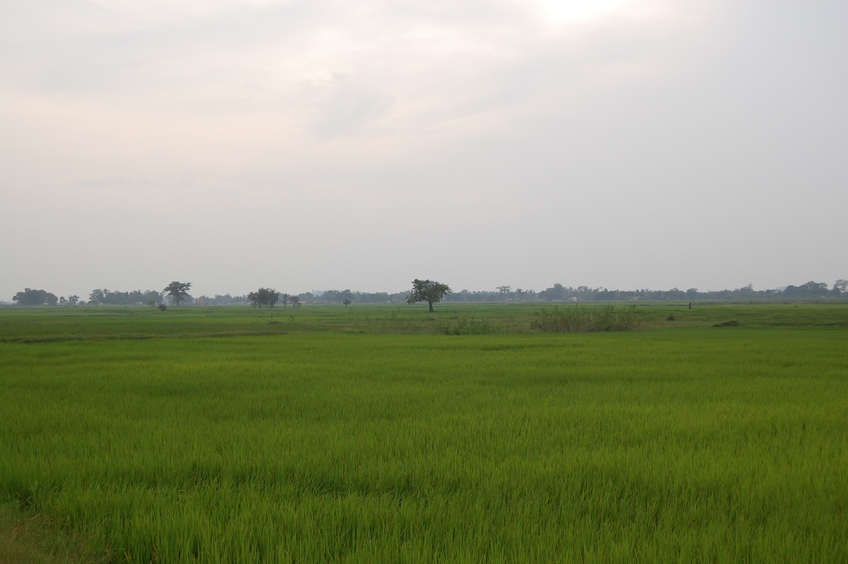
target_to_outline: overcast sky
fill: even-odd
[[[757,290],[848,277],[848,4],[845,0],[267,0],[2,0],[0,15],[0,300],[27,287],[86,298],[93,288],[159,290],[173,280],[193,282],[192,295],[243,294],[265,285],[288,293],[318,290],[403,291],[415,277],[437,279],[457,290],[490,290],[499,284],[540,291],[555,284],[623,289],[733,289],[752,283]]]

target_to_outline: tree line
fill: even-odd
[[[823,282],[811,281],[797,286],[790,285],[780,289],[756,290],[750,285],[732,290],[700,291],[695,288],[662,290],[611,290],[603,287],[591,288],[586,286],[570,287],[558,283],[539,292],[508,286],[498,286],[492,291],[476,291],[462,290],[454,293],[444,284],[433,281],[415,279],[412,291],[391,293],[383,292],[361,292],[348,289],[290,294],[263,287],[244,295],[219,294],[194,298],[189,293],[191,283],[173,281],[162,290],[111,291],[107,289],[92,289],[87,301],[75,295],[59,296],[41,289],[26,288],[11,298],[16,305],[76,306],[81,305],[164,305],[167,300],[172,305],[190,304],[195,305],[252,305],[259,308],[263,307],[288,306],[299,307],[304,304],[375,304],[380,303],[397,304],[408,303],[411,297],[416,297],[416,301],[428,301],[424,295],[433,284],[440,294],[438,301],[451,303],[474,302],[580,302],[643,301],[684,301],[841,299],[848,298],[848,280],[839,279],[831,286]]]

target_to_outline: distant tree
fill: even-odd
[[[286,307],[290,302],[291,295],[290,297],[290,295],[286,293],[282,293],[281,295],[280,293],[280,300],[284,307]]]
[[[250,300],[245,296],[232,296],[228,293],[224,295],[217,294],[213,297],[205,297],[204,303],[208,305],[215,305],[219,306],[249,304]]]
[[[253,306],[258,308],[267,307],[272,308],[277,303],[279,296],[278,292],[276,290],[269,288],[260,288],[256,291],[248,294],[248,298],[251,302]]]
[[[848,294],[848,280],[840,279],[835,281],[832,291],[835,294],[840,297]]]
[[[554,301],[563,300],[569,297],[568,292],[569,289],[564,288],[561,284],[555,283],[553,287],[547,289],[539,292],[539,296],[542,300],[549,301]]]
[[[814,298],[825,297],[829,294],[826,283],[819,283],[814,281],[810,281],[800,286],[795,286],[791,285],[786,287],[783,292],[784,297],[791,298],[809,299]]]
[[[751,298],[755,296],[755,291],[752,284],[748,284],[747,286],[734,290],[734,297],[739,298],[747,298],[745,299]]]
[[[342,302],[340,296],[339,298],[340,292],[337,290],[328,290],[323,292],[320,296],[320,300],[325,302],[336,303]]]
[[[681,290],[675,287],[671,289],[666,292],[664,298],[667,299],[678,300],[682,300],[686,298],[687,294]]]
[[[149,303],[151,300],[155,302],[161,302],[162,298],[162,293],[151,290],[148,290],[143,293],[139,291],[139,295],[136,301],[143,303]]]
[[[288,298],[290,304],[295,308],[299,308],[301,304],[301,301],[299,296],[293,295]]]
[[[101,289],[96,289],[89,293],[89,299],[88,301],[89,305],[94,305],[99,304],[104,302],[106,294],[108,293],[108,290],[105,291]]]
[[[495,289],[501,294],[507,294],[512,293],[512,289],[511,286],[499,286]]]
[[[350,305],[351,305],[352,301],[349,299],[344,299],[342,303],[346,307]]]
[[[448,285],[434,281],[428,280],[422,280],[416,279],[412,281],[413,287],[412,291],[407,298],[407,303],[411,304],[419,302],[427,302],[429,306],[429,311],[434,313],[433,303],[440,302],[451,290]]]
[[[150,300],[148,300],[147,305],[151,307],[157,306],[156,305],[156,301],[152,299]]]
[[[79,300],[79,296],[75,295],[72,295],[68,297],[68,305],[72,306],[76,306],[78,304]]]
[[[523,289],[519,288],[515,289],[514,293],[517,299],[521,301],[526,301],[535,299],[535,291],[531,289]]]
[[[174,281],[165,287],[163,291],[170,299],[173,305],[179,306],[181,301],[191,297],[188,292],[191,286],[190,282],[185,283]]]
[[[148,303],[152,300],[158,303],[162,300],[162,293],[156,291],[150,290],[143,291],[139,290],[127,291],[111,291],[107,289],[94,289],[89,296],[89,303],[92,305],[96,304],[107,305],[139,305]]]
[[[38,290],[27,288],[25,290],[18,293],[11,299],[19,305],[43,305],[48,304],[51,296],[56,299],[55,295],[49,293],[43,290]]]

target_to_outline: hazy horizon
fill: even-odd
[[[405,292],[414,277],[443,281],[456,290],[490,290],[502,285],[539,291],[556,284],[628,290],[771,288],[848,278],[848,135],[848,3],[835,1],[475,0],[460,2],[245,0],[9,0],[0,4],[0,247],[3,260],[0,299],[7,301],[26,287],[85,298],[92,289],[159,290],[173,280],[191,281],[193,295],[244,294],[263,286],[290,293],[332,289],[371,292]]]
[[[280,294],[287,294],[295,296],[309,293],[319,298],[326,292],[350,292],[354,294],[372,294],[385,293],[390,295],[407,294],[412,290],[410,283],[410,288],[402,289],[383,289],[366,291],[348,288],[342,286],[329,288],[307,290],[298,292],[288,292],[284,289],[272,288]],[[58,297],[67,297],[76,295],[81,302],[87,302],[91,294],[96,290],[121,293],[159,291],[163,296],[167,296],[167,291],[154,288],[94,288],[83,293],[55,292],[45,288],[28,288],[34,290],[42,290],[52,293]],[[532,294],[538,294],[554,288],[558,284],[567,289],[575,290],[587,286],[575,284],[563,284],[556,282],[541,288],[526,288],[510,287],[508,293],[512,294],[516,292],[525,294],[518,299],[532,298]],[[666,288],[612,288],[604,286],[586,287],[592,290],[603,289],[613,291],[632,292],[649,291],[664,292],[676,290],[686,291],[692,288],[678,288],[674,287]],[[216,292],[212,294],[206,294],[196,293],[193,288],[194,284],[189,281],[193,286],[188,293],[192,300],[202,297],[215,298],[216,295],[223,296],[229,295],[235,298],[246,297],[249,292],[240,293],[232,292]],[[474,292],[485,292],[498,293],[498,286],[489,288],[451,288],[451,293]],[[824,281],[808,281],[804,283],[778,286],[773,288],[752,288],[756,291],[782,291],[790,286],[798,287],[811,282],[820,283]],[[733,288],[711,289],[696,289],[700,293],[731,291],[743,289],[747,286],[738,286]],[[840,279],[827,284],[827,289],[832,290],[836,283],[843,283],[845,279]],[[15,303],[10,299],[0,298],[0,303],[9,304]],[[270,286],[256,286],[251,291]]]

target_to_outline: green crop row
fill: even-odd
[[[369,305],[283,307],[259,310],[247,307],[173,307],[163,311],[142,306],[48,307],[0,307],[0,343],[26,342],[37,343],[73,340],[88,340],[254,336],[329,332],[383,334],[450,334],[523,333],[576,322],[601,331],[616,324],[628,329],[710,327],[723,324],[748,327],[813,327],[848,328],[848,303],[820,304],[778,304],[768,303],[740,304],[698,304],[690,310],[686,304],[641,303],[630,306],[599,304],[553,305],[513,303],[509,304],[441,304],[433,315],[420,306]]]

